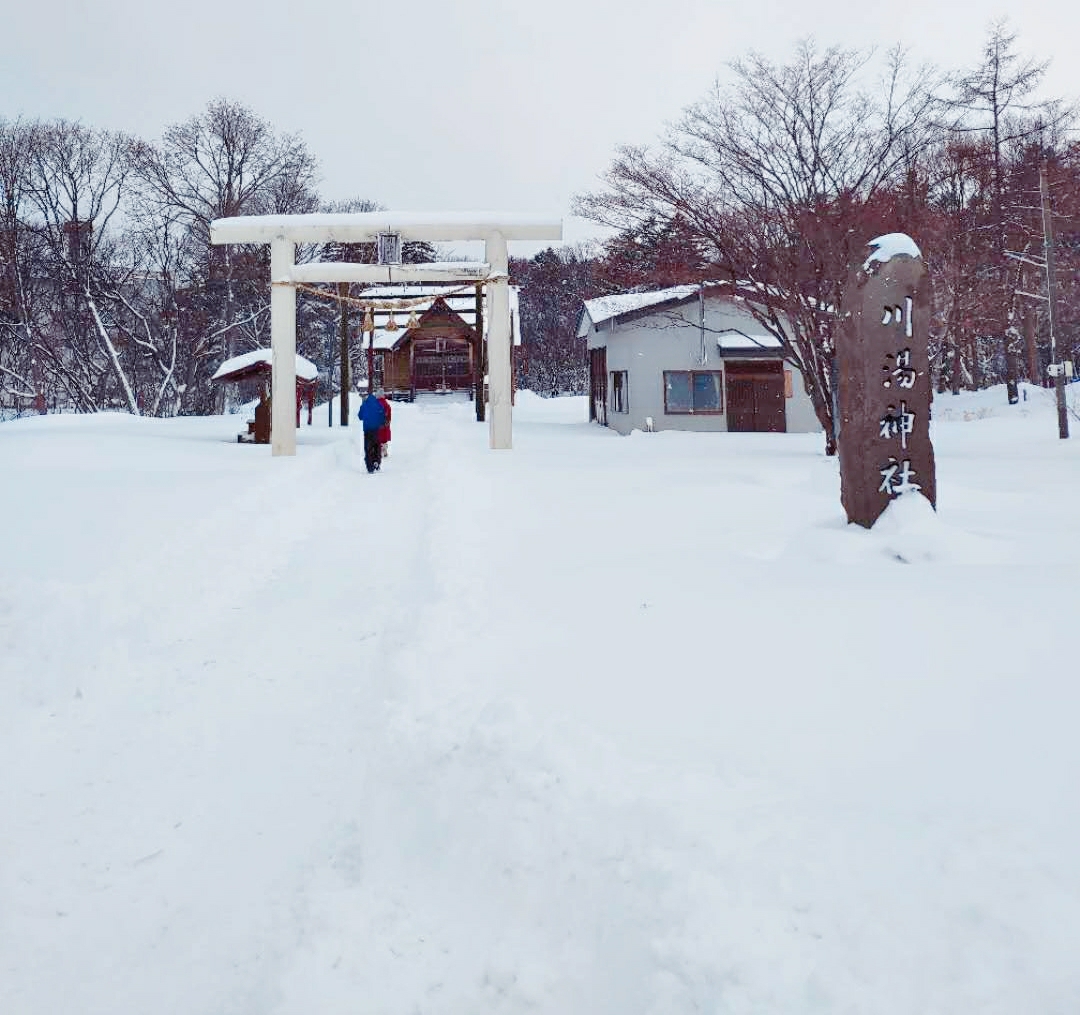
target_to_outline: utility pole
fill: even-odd
[[[1049,194],[1044,163],[1040,170],[1040,187],[1044,233],[1045,260],[1046,264],[1051,348],[1051,369],[1054,376],[1058,417],[1059,439],[1069,438],[1069,428],[1065,389],[1065,371],[1064,364],[1058,361],[1056,333],[1057,297],[1055,252]]]
[[[348,332],[348,299],[349,284],[344,282],[338,284],[338,290],[340,313],[340,356],[341,360],[340,377],[341,390],[340,403],[340,425],[346,428],[349,424],[349,391],[351,382],[349,367]]]

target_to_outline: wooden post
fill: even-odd
[[[484,375],[485,371],[484,338],[483,285],[479,282],[475,287],[475,322],[474,367],[475,413],[476,421],[485,422]]]
[[[373,348],[374,330],[368,334],[367,363],[368,378],[367,387],[368,394],[374,394],[374,352]]]
[[[344,427],[349,425],[349,417],[350,413],[349,398],[351,385],[348,340],[348,307],[347,298],[349,290],[349,283],[338,283],[338,291],[340,310],[340,370],[341,384],[340,407],[340,425]]]
[[[328,428],[332,428],[333,424],[333,408],[332,404],[333,394],[333,375],[334,345],[332,333],[328,333],[328,337],[326,379],[327,403],[328,411]]]

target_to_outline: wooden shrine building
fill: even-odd
[[[385,390],[390,398],[412,401],[418,393],[476,393],[476,384],[484,382],[486,325],[482,300],[473,292],[464,292],[443,286],[385,286],[363,291],[360,298],[383,301],[398,300],[412,304],[407,310],[375,310],[372,332],[362,334],[365,346],[373,349],[375,385]],[[512,376],[516,376],[517,353],[520,346],[520,330],[517,323],[517,291],[511,286],[510,305]]]

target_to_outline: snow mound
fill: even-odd
[[[895,498],[868,533],[881,554],[902,563],[935,563],[939,562],[978,563],[984,559],[985,548],[981,540],[944,523],[927,498],[916,493]]]
[[[808,526],[789,544],[788,555],[800,559],[844,565],[864,565],[875,560],[906,564],[939,565],[975,565],[1002,562],[1010,553],[1005,545],[952,524],[942,518],[926,498],[917,493],[894,499],[870,531],[847,521],[841,516],[828,523]]]

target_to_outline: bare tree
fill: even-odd
[[[53,272],[54,295],[53,330],[63,336],[60,343],[46,339],[35,347],[43,351],[45,363],[76,406],[90,411],[118,400],[134,413],[140,412],[132,380],[102,305],[102,294],[116,289],[113,227],[128,189],[130,139],[120,134],[94,130],[76,122],[61,120],[38,126],[31,151],[29,199],[35,213],[34,229],[46,247]]]
[[[951,77],[944,108],[957,114],[950,126],[953,133],[977,137],[982,143],[975,148],[985,160],[987,197],[982,224],[988,238],[983,261],[993,282],[988,293],[988,332],[1000,338],[1010,396],[1015,399],[1022,341],[1020,322],[1023,314],[1016,302],[1022,271],[1008,261],[1009,233],[1030,231],[1030,218],[1024,206],[1037,204],[1037,191],[1019,199],[1009,193],[1010,154],[1034,139],[1050,134],[1057,135],[1072,117],[1072,110],[1060,102],[1034,99],[1049,63],[1022,58],[1015,50],[1016,36],[1003,19],[990,25],[979,65]]]
[[[42,242],[28,224],[29,213],[30,169],[38,133],[36,124],[17,120],[12,122],[0,119],[0,409],[11,402],[20,409],[34,402],[39,410],[44,407],[45,383],[34,346],[40,340],[39,327],[50,297],[42,291]]]
[[[212,357],[227,358],[235,354],[241,341],[250,346],[258,344],[269,304],[268,286],[269,270],[266,251],[258,247],[210,247],[209,226],[215,218],[247,214],[309,212],[316,209],[318,200],[314,190],[316,163],[303,141],[296,135],[276,133],[270,124],[241,104],[218,98],[199,115],[167,129],[158,145],[142,143],[136,147],[135,165],[143,187],[143,199],[184,234],[182,248],[191,259],[179,303],[189,304],[188,319],[201,325],[201,334],[194,336],[196,356],[184,381],[186,389],[196,386],[198,367]]]
[[[209,247],[209,225],[215,218],[254,213],[266,213],[315,209],[311,203],[315,176],[315,160],[297,135],[281,135],[244,105],[217,98],[201,114],[166,129],[159,145],[142,143],[137,146],[137,168],[152,197],[163,206],[182,212],[195,236]]]
[[[785,356],[799,368],[826,436],[827,451],[835,452],[832,388],[833,345],[843,306],[848,270],[874,232],[914,227],[904,219],[919,210],[918,200],[902,201],[904,189],[918,178],[918,158],[932,137],[933,79],[927,70],[910,74],[899,48],[883,59],[836,47],[820,51],[813,42],[803,42],[790,62],[776,65],[757,53],[730,65],[731,83],[716,85],[709,96],[688,108],[657,148],[625,147],[605,175],[606,191],[577,199],[578,213],[616,228],[632,228],[654,216],[667,219],[677,215],[703,240],[715,266],[713,274],[738,285],[758,323],[782,343]]]
[[[978,387],[988,367],[980,336],[990,331],[985,308],[992,302],[985,297],[993,281],[985,258],[986,164],[980,143],[955,135],[938,144],[928,160],[928,220],[924,230],[924,254],[934,283],[931,334],[931,355],[938,368],[938,390],[958,393],[961,387]]]
[[[140,404],[146,413],[156,416],[174,416],[184,409],[184,365],[191,360],[190,348],[181,341],[178,294],[185,267],[184,239],[167,212],[146,214],[146,208],[135,207],[124,241],[125,269],[122,283],[102,293],[102,301],[110,308],[112,325],[131,351],[140,383]]]
[[[575,332],[577,314],[581,301],[608,291],[599,276],[601,267],[592,259],[592,251],[583,245],[544,249],[528,260],[513,258],[510,265],[512,282],[520,286],[519,311],[521,338],[519,369],[522,385],[545,395],[551,392],[585,393],[588,379],[586,340],[577,338]]]

